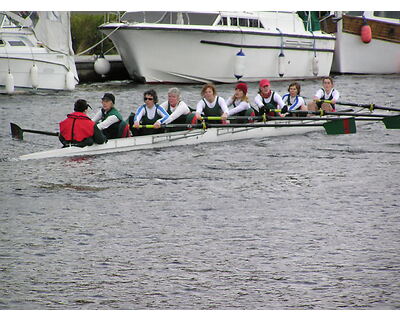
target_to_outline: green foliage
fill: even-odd
[[[75,13],[71,12],[71,27],[72,43],[75,54],[77,54],[85,50],[99,42],[106,36],[100,32],[97,27],[105,22],[104,14]],[[118,54],[115,48],[110,51],[107,50],[112,49],[114,45],[110,39],[106,39],[102,44],[100,44],[85,54],[86,55],[90,55],[94,54],[98,55],[102,53],[113,54]]]

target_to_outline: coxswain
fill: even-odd
[[[213,84],[209,83],[203,86],[201,93],[202,99],[198,103],[196,107],[196,118],[201,121],[202,115],[207,116],[218,116],[222,118],[222,121],[224,121],[228,118],[229,110],[225,100],[221,97],[217,95],[216,87]],[[214,121],[207,121],[210,122],[216,122]]]
[[[93,143],[102,144],[108,141],[101,131],[91,119],[87,116],[88,108],[90,107],[86,100],[80,99],[75,102],[74,107],[74,113],[68,114],[66,119],[59,123],[60,131],[59,138],[64,147],[73,146],[83,147],[93,145]]]
[[[322,78],[322,85],[323,87],[318,90],[315,94],[312,101],[308,104],[308,109],[312,111],[316,111],[320,109],[325,110],[323,111],[330,112],[335,111],[335,103],[339,100],[340,94],[334,87],[333,79],[328,76]],[[331,102],[325,102],[320,100],[328,100]]]
[[[102,107],[95,115],[95,116],[91,119],[97,123],[97,127],[101,130],[108,139],[112,139],[126,137],[130,136],[129,126],[123,119],[119,111],[114,106],[115,102],[115,98],[113,94],[109,93],[105,93],[101,101]]]
[[[272,111],[269,110],[284,109],[284,104],[282,98],[279,94],[271,90],[270,81],[267,79],[262,79],[259,83],[259,91],[254,100],[255,104],[258,108],[259,115],[265,114],[268,116],[280,116],[280,112]]]
[[[292,116],[297,114],[293,113],[290,113],[292,111],[306,111],[308,110],[304,100],[300,95],[301,87],[299,83],[298,82],[294,82],[289,85],[288,89],[288,93],[282,96],[282,99],[284,103],[287,108],[287,110],[283,110],[289,113],[285,115],[290,115]]]
[[[152,89],[144,92],[144,104],[139,107],[134,117],[134,121],[133,125],[134,131],[134,135],[145,135],[149,134],[162,133],[161,125],[165,123],[169,117],[169,115],[163,107],[158,104],[158,97],[156,91]],[[154,129],[152,128],[139,128],[140,125],[154,125]]]

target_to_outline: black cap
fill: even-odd
[[[109,93],[105,93],[102,99],[103,100],[108,100],[112,101],[113,104],[115,104],[115,98],[113,94]]]
[[[74,107],[74,111],[78,112],[82,112],[89,108],[91,108],[89,104],[88,104],[86,100],[82,99],[79,99],[75,102]]]

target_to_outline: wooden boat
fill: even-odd
[[[346,117],[340,119],[336,117],[331,120],[327,119],[318,119],[308,120],[304,118],[301,120],[291,120],[260,122],[241,124],[209,124],[206,128],[202,128],[202,125],[181,125],[188,127],[189,130],[170,132],[160,134],[130,137],[110,140],[106,143],[101,145],[94,145],[81,148],[73,146],[64,148],[38,152],[20,156],[19,160],[26,160],[63,157],[84,156],[104,154],[109,153],[122,152],[188,145],[196,145],[202,143],[215,143],[235,141],[245,139],[255,139],[278,136],[293,135],[300,135],[319,130],[326,130],[328,134],[345,133],[355,133],[355,124],[349,122],[355,118]],[[344,128],[337,130],[337,125]],[[24,131],[33,132],[28,130]]]

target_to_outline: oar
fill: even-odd
[[[368,108],[371,112],[372,111],[375,109],[386,110],[391,111],[395,111],[400,112],[400,109],[391,107],[379,106],[375,104],[362,104],[347,102],[335,102],[335,104],[342,105],[352,106],[364,108]],[[324,103],[332,103],[332,101],[330,100],[318,100]]]
[[[362,119],[358,117],[363,117],[367,118],[371,121],[373,120],[382,121],[387,129],[400,129],[400,115],[377,114],[367,113],[358,113],[336,112],[327,112],[321,109],[320,111],[292,111],[291,113],[303,115],[301,114],[313,114],[322,116],[327,115],[345,115],[352,116],[356,117],[356,120],[368,120],[366,119]],[[308,117],[311,119],[313,117]]]
[[[192,129],[197,128],[201,129],[214,128],[249,128],[272,127],[310,127],[323,126],[325,129],[327,134],[345,134],[356,133],[356,127],[354,118],[345,118],[329,119],[323,123],[319,122],[309,123],[311,122],[301,123],[270,123],[266,122],[248,123],[238,124],[240,123],[230,124],[207,123],[197,124],[173,124],[161,125],[162,128],[179,128]],[[143,128],[154,129],[154,125],[140,125],[139,128]]]
[[[54,136],[59,136],[59,133],[55,132],[41,131],[40,130],[24,129],[20,128],[17,124],[11,123],[10,124],[12,137],[21,140],[23,140],[23,133],[26,132],[40,134]]]

